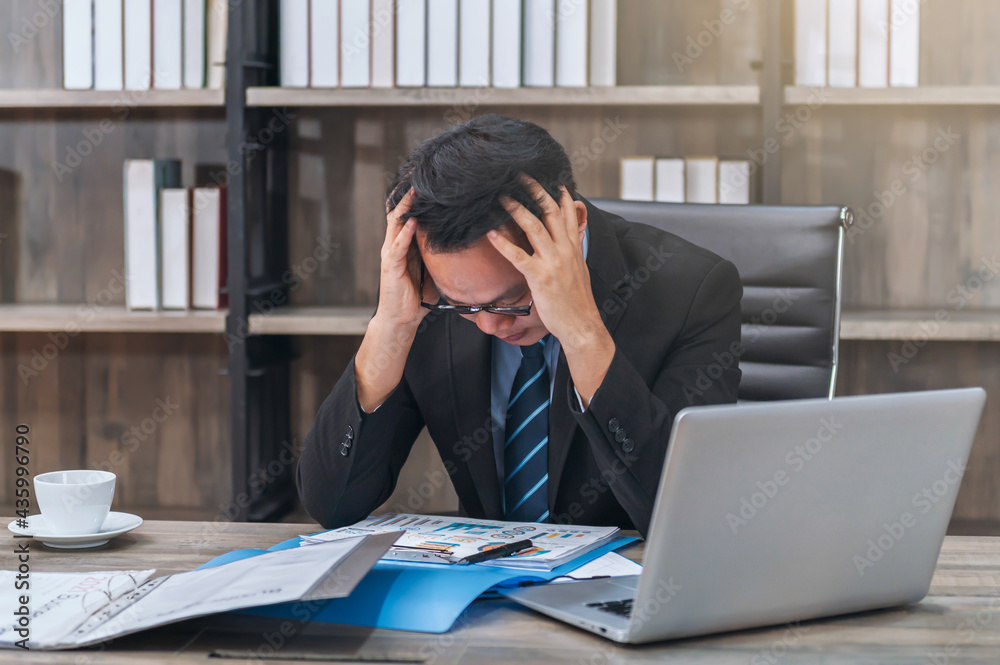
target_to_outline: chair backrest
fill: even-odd
[[[740,274],[745,292],[741,301],[743,349],[739,364],[743,373],[738,396],[740,401],[750,401],[834,397],[838,357],[844,229],[852,223],[853,215],[846,207],[734,205],[707,205],[591,199],[592,205],[626,220],[643,223],[668,231],[733,262]]]

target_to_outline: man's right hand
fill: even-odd
[[[355,359],[355,371],[359,404],[365,412],[371,413],[389,396],[402,378],[404,366],[418,326],[429,311],[420,305],[421,257],[415,241],[416,220],[412,217],[403,223],[402,218],[409,210],[416,195],[412,187],[392,210],[387,209],[387,223],[385,239],[381,251],[380,287],[378,308],[368,327]],[[425,283],[424,290],[433,290],[433,286]]]
[[[392,211],[387,209],[387,220],[386,233],[381,252],[380,288],[378,309],[376,316],[384,319],[386,323],[399,327],[416,327],[429,310],[420,306],[421,257],[415,241],[416,220],[412,217],[404,223],[401,218],[409,211],[416,193],[411,187]]]

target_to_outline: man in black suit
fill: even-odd
[[[328,529],[359,521],[389,497],[416,437],[426,424],[468,517],[618,526],[637,529],[644,535],[648,529],[674,415],[689,405],[735,402],[741,370],[720,360],[740,338],[741,282],[733,264],[674,235],[602,212],[578,195],[566,151],[543,129],[532,123],[487,114],[452,128],[418,146],[400,169],[387,197],[387,230],[381,254],[380,301],[359,350],[320,409],[297,468],[298,493],[310,515]]]

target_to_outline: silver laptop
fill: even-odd
[[[917,602],[927,593],[986,397],[981,388],[687,408],[675,418],[648,536],[642,575],[517,589],[505,594],[520,604],[619,642],[640,643],[776,624]]]

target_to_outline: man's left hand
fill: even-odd
[[[539,219],[517,201],[507,198],[501,199],[501,204],[526,235],[534,251],[531,255],[495,230],[488,234],[489,241],[526,279],[541,322],[560,342],[564,350],[576,388],[587,403],[602,381],[614,355],[614,343],[601,318],[592,293],[590,275],[582,250],[582,234],[576,205],[566,187],[560,187],[560,200],[558,204],[538,182],[529,176],[522,174],[521,178],[532,197],[542,210],[543,220]]]

